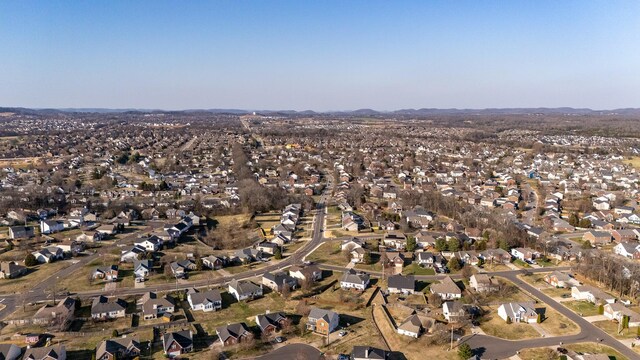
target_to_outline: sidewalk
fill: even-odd
[[[593,315],[595,316],[582,317],[586,320],[591,323],[599,321],[603,321],[608,320],[604,315]]]

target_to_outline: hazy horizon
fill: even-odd
[[[460,109],[564,107],[598,109],[616,109],[640,107],[640,3],[635,1],[555,1],[469,2],[367,1],[314,3],[286,1],[264,3],[247,1],[219,2],[71,2],[25,1],[0,3],[0,38],[5,50],[0,53],[0,104],[11,107],[46,108],[164,109],[168,110],[207,109],[347,111],[368,108],[380,111],[427,108]]]

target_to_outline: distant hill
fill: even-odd
[[[194,113],[231,114],[242,115],[254,112],[261,115],[272,116],[306,116],[323,115],[346,116],[387,116],[391,115],[406,116],[460,115],[613,115],[640,116],[640,108],[630,108],[607,110],[595,110],[584,108],[561,107],[557,108],[497,108],[475,109],[459,109],[455,108],[447,109],[430,108],[410,109],[403,109],[392,111],[379,111],[371,109],[360,109],[349,111],[336,111],[318,112],[311,110],[300,111],[292,110],[253,110],[231,109],[197,109],[175,110],[147,109],[137,109],[133,108],[121,109],[97,108],[70,108],[48,109],[34,109],[15,107],[0,107],[0,112],[11,112],[19,114],[35,114],[73,113]]]

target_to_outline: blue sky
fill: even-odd
[[[324,110],[422,108],[553,107],[566,106],[605,109],[640,106],[640,1],[299,1],[20,1],[0,1],[0,106],[57,107],[159,108],[166,109],[212,108]]]

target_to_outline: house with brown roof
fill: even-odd
[[[247,341],[253,338],[253,334],[249,330],[245,323],[236,323],[218,327],[217,326],[216,331],[218,338],[223,346],[228,346],[236,344]]]
[[[0,262],[0,279],[13,279],[25,275],[28,271],[27,267],[20,265],[15,262],[9,261],[11,262]]]
[[[450,276],[445,276],[439,283],[435,283],[430,286],[430,291],[431,293],[440,295],[443,300],[459,299],[462,295],[462,291]]]

